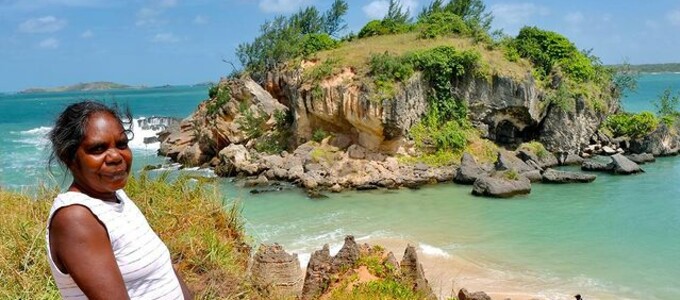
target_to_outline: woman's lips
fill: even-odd
[[[128,174],[126,170],[121,170],[123,171],[116,171],[111,173],[105,174],[103,174],[103,176],[109,178],[114,181],[116,181],[127,178]]]

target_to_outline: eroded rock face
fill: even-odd
[[[298,258],[296,254],[288,254],[278,243],[270,246],[266,245],[261,245],[254,258],[251,272],[254,282],[260,290],[267,290],[269,293],[286,297],[295,297],[299,295],[302,287],[302,282],[300,266]]]
[[[539,132],[539,140],[549,152],[580,153],[589,143],[591,137],[596,131],[606,114],[599,113],[587,107],[585,98],[578,98],[574,100],[576,108],[572,111],[566,111],[557,106],[551,106],[543,122],[543,126]]]
[[[260,86],[250,78],[223,80],[219,83],[220,89],[227,89],[231,92],[227,101],[222,103],[216,99],[209,99],[199,104],[197,110],[188,117],[180,122],[179,129],[165,134],[165,138],[161,140],[159,154],[168,156],[177,161],[189,166],[197,166],[208,162],[219,153],[222,149],[231,144],[246,144],[249,140],[249,136],[240,125],[246,122],[246,112],[252,116],[263,118],[262,130],[269,130],[275,123],[274,116],[277,111],[285,112],[289,109],[279,102]]]
[[[537,89],[532,76],[528,73],[524,80],[518,81],[506,77],[492,76],[490,81],[483,78],[475,78],[468,76],[454,80],[453,95],[458,99],[463,99],[468,102],[469,115],[474,125],[482,131],[482,135],[501,144],[514,145],[521,143],[529,132],[538,125],[545,115],[545,109],[546,105],[542,103],[544,97],[542,92]]]
[[[395,152],[409,128],[421,119],[427,108],[424,81],[417,75],[407,81],[392,99],[369,99],[369,94],[364,87],[353,81],[355,75],[351,69],[347,68],[333,78],[322,80],[319,85],[314,87],[303,84],[300,70],[274,73],[267,76],[266,88],[289,104],[295,116],[295,135],[298,142],[309,140],[316,129],[321,128],[327,131],[339,133],[350,139],[355,143],[367,149]]]

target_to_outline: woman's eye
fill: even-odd
[[[106,151],[106,147],[102,146],[96,146],[91,148],[90,147],[90,152],[93,153],[98,154],[102,153]]]
[[[116,144],[116,146],[117,148],[123,150],[128,148],[128,141],[121,141]]]

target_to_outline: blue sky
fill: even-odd
[[[93,81],[111,81],[134,85],[190,84],[217,80],[232,70],[222,59],[237,62],[233,52],[238,44],[251,41],[257,34],[260,24],[280,14],[288,14],[304,6],[314,5],[325,11],[330,5],[330,0],[48,0],[0,0],[0,91],[10,92],[32,87],[48,87]],[[508,1],[504,0],[486,0],[486,6],[495,14],[494,28],[500,28],[514,36],[523,25],[532,25],[562,33],[582,49],[592,49],[607,64],[620,63],[625,59],[634,64],[649,63],[680,62],[680,1],[662,0],[647,1],[637,0]],[[348,0],[349,10],[346,20],[350,30],[356,32],[369,20],[382,17],[386,10],[388,0],[362,1]],[[431,0],[401,0],[405,6],[416,12]]]

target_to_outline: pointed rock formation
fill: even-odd
[[[314,252],[311,256],[307,267],[301,298],[303,300],[308,300],[315,299],[324,293],[329,286],[331,280],[330,277],[331,273],[330,272],[332,264],[332,258],[330,255],[328,244],[325,244],[322,249]]]
[[[421,293],[426,296],[427,299],[437,299],[428,283],[427,279],[426,279],[422,265],[419,261],[417,256],[416,249],[412,245],[408,245],[405,250],[400,266],[402,278],[406,284],[410,285],[414,290]]]
[[[344,269],[352,268],[359,258],[360,254],[359,248],[354,239],[353,235],[349,235],[345,237],[345,241],[343,246],[332,260],[331,273],[336,273]]]

